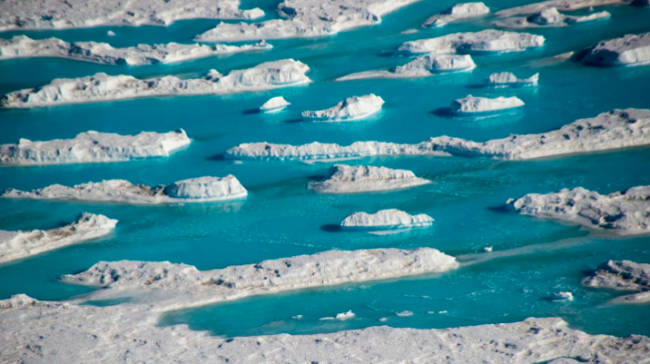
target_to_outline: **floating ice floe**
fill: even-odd
[[[306,74],[309,70],[308,66],[292,59],[287,59],[278,61],[263,63],[255,67],[243,70],[235,70],[224,76],[213,70],[204,78],[192,79],[183,79],[173,76],[166,76],[142,80],[123,75],[111,76],[101,73],[92,76],[73,79],[57,79],[46,85],[37,88],[21,90],[7,94],[0,101],[1,106],[7,108],[26,108],[129,99],[146,97],[215,94],[215,95],[264,90],[293,86],[310,82]]]
[[[340,224],[341,227],[347,229],[400,229],[405,228],[431,226],[434,219],[425,214],[411,215],[403,211],[395,209],[381,210],[373,214],[369,214],[364,212],[357,212],[345,218]]]
[[[551,8],[555,8],[560,11],[568,12],[602,6],[619,5],[625,5],[630,4],[632,0],[561,0],[548,0],[550,1],[545,1],[501,10],[496,13],[497,17],[506,18],[517,16],[536,14]]]
[[[605,67],[635,66],[650,65],[650,32],[637,35],[627,35],[623,37],[601,42],[586,50],[581,59],[582,63]]]
[[[626,191],[604,195],[578,187],[571,190],[564,189],[556,193],[542,194],[530,194],[516,200],[509,199],[508,203],[517,213],[539,217],[550,218],[579,224],[589,228],[609,230],[620,235],[637,235],[650,233],[650,186],[640,186],[631,188]]]
[[[247,10],[239,10],[240,0],[194,0],[172,1],[132,0],[125,2],[121,2],[98,0],[57,0],[55,1],[4,1],[0,2],[0,31],[14,30],[86,28],[90,27],[111,26],[169,25],[177,20],[194,19],[255,19],[264,16],[264,12],[258,8]]]
[[[116,34],[116,33],[110,30],[108,32],[107,30],[107,35],[112,37],[113,36],[117,35]]]
[[[270,99],[266,102],[260,107],[260,111],[268,113],[271,113],[278,112],[286,108],[286,107],[291,104],[285,100],[282,96],[277,96],[279,97],[274,97]]]
[[[517,78],[513,73],[507,72],[502,72],[500,73],[493,73],[485,80],[485,84],[490,87],[500,88],[505,87],[530,87],[537,86],[539,78],[539,73],[537,73],[528,78],[522,79]]]
[[[314,121],[329,122],[335,122],[352,121],[364,119],[380,111],[384,102],[382,98],[373,94],[363,96],[359,97],[355,96],[345,99],[329,109],[317,111],[306,111],[302,113],[303,118],[309,119]]]
[[[481,2],[471,2],[469,3],[457,4],[426,20],[422,27],[440,27],[452,22],[459,20],[483,16],[489,13],[491,9]]]
[[[499,97],[495,98],[475,97],[468,95],[467,97],[453,101],[451,105],[451,111],[456,114],[463,115],[470,115],[484,113],[489,113],[498,112],[511,109],[523,107],[525,102],[516,97]]]
[[[71,43],[55,38],[35,40],[25,36],[16,36],[10,39],[4,40],[0,39],[0,60],[22,58],[45,57],[56,57],[102,64],[139,66],[157,63],[173,63],[219,55],[259,50],[267,50],[273,47],[264,41],[249,45],[235,46],[218,44],[214,45],[188,44],[171,43],[167,44],[149,45],[142,44],[134,47],[120,48],[113,48],[109,43],[85,42],[75,42]]]
[[[414,315],[413,312],[409,311],[400,311],[402,312],[398,312],[395,314],[399,317],[409,317]]]
[[[641,264],[626,260],[620,261],[610,261],[602,264],[594,271],[592,275],[583,279],[582,284],[589,287],[629,291],[638,291],[635,293],[616,298],[611,302],[622,304],[640,304],[650,302],[650,264]]]
[[[47,141],[31,141],[27,139],[21,139],[15,144],[0,145],[0,165],[14,165],[18,166],[83,163],[117,162],[159,157],[167,157],[175,151],[190,144],[191,140],[181,128],[177,131],[165,133],[143,132],[133,136],[91,131],[81,133],[72,139],[58,139]]]
[[[606,11],[598,12],[583,16],[571,16],[560,13],[556,7],[550,7],[525,17],[515,17],[504,20],[496,21],[495,24],[500,27],[518,29],[548,27],[563,27],[578,23],[588,22],[598,20],[607,19],[611,17],[610,13]]]
[[[574,297],[572,293],[573,292],[558,292],[554,293],[554,300],[559,301],[574,301]]]
[[[477,32],[456,33],[434,38],[405,42],[398,49],[399,51],[414,54],[423,53],[442,54],[465,53],[496,52],[516,52],[523,51],[529,48],[541,47],[546,39],[542,36],[527,33],[509,32],[489,29]]]
[[[390,69],[366,71],[347,75],[339,78],[335,81],[342,81],[377,78],[404,78],[427,77],[435,74],[455,72],[468,71],[473,70],[476,66],[470,55],[426,55],[417,57],[408,63],[402,66],[398,66]]]
[[[335,194],[372,192],[402,189],[419,186],[431,183],[429,180],[417,177],[412,171],[370,166],[351,166],[338,164],[331,167],[328,171],[328,176],[320,182],[309,182],[309,188],[319,193],[326,193]]]
[[[107,180],[100,182],[91,182],[69,187],[57,184],[31,191],[22,191],[14,189],[8,189],[0,194],[1,198],[51,200],[76,201],[94,201],[137,204],[150,204],[207,202],[242,198],[247,196],[247,191],[234,176],[229,175],[223,178],[215,177],[203,177],[184,180],[167,185],[154,186],[136,185],[124,180]]]
[[[15,260],[24,258],[52,250],[88,241],[111,233],[117,224],[117,220],[107,218],[106,216],[87,213],[82,213],[75,222],[60,228],[48,230],[16,231],[4,231],[0,230],[0,264]]]

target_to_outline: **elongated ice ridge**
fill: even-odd
[[[271,45],[263,41],[253,44],[235,46],[219,44],[213,45],[189,44],[181,44],[175,43],[151,45],[141,44],[135,47],[119,48],[113,48],[109,43],[85,42],[75,42],[71,43],[55,38],[35,40],[25,36],[16,36],[10,39],[4,40],[0,39],[0,60],[21,58],[48,57],[64,58],[101,64],[138,66],[159,63],[172,63],[225,54],[272,49]]]
[[[403,211],[395,209],[381,210],[373,214],[369,214],[365,212],[356,212],[345,218],[340,224],[341,228],[352,229],[396,229],[429,226],[433,223],[434,219],[425,214],[411,215]]]
[[[318,182],[310,182],[308,188],[320,193],[337,194],[371,192],[384,191],[409,188],[423,185],[431,183],[429,180],[417,177],[412,171],[370,166],[351,166],[338,164],[331,167],[328,171],[328,176],[324,179]]]
[[[405,78],[426,77],[438,74],[456,72],[469,71],[477,67],[470,55],[444,55],[426,55],[416,57],[407,64],[389,69],[367,71],[355,73],[338,78],[337,81],[342,81],[377,78]]]
[[[291,104],[285,100],[282,96],[277,96],[279,97],[274,97],[270,99],[260,107],[260,111],[271,113],[280,111],[287,107],[287,106]]]
[[[455,5],[447,9],[442,12],[431,17],[424,22],[422,27],[440,27],[452,22],[465,19],[483,16],[489,13],[490,9],[482,2],[471,2],[469,3],[464,3]]]
[[[380,97],[374,94],[370,94],[360,97],[354,96],[346,99],[340,102],[336,105],[328,109],[317,111],[306,111],[302,113],[303,118],[309,119],[314,121],[329,122],[337,122],[361,120],[381,111],[384,100]]]
[[[541,12],[547,9],[554,8],[560,11],[567,12],[590,8],[594,7],[614,5],[625,5],[630,4],[633,0],[552,0],[539,2],[505,9],[501,10],[496,13],[497,16],[503,18],[526,15],[530,15]]]
[[[636,66],[650,65],[650,32],[637,35],[627,35],[623,37],[601,42],[586,50],[585,54],[581,57],[581,62],[587,64],[605,67]]]
[[[468,95],[467,97],[453,101],[451,105],[451,111],[457,114],[463,115],[483,113],[498,112],[511,109],[523,107],[525,102],[516,97],[499,97],[495,98],[475,97]]]
[[[650,186],[640,186],[631,188],[626,191],[604,195],[578,187],[570,190],[564,189],[556,193],[542,194],[530,194],[515,200],[510,200],[509,204],[517,213],[539,217],[549,218],[576,223],[591,228],[609,230],[621,235],[634,235],[650,233]]]
[[[311,81],[306,75],[309,70],[308,66],[292,59],[287,59],[278,61],[263,63],[253,68],[231,71],[226,77],[213,70],[204,78],[190,79],[183,79],[173,76],[166,76],[142,80],[123,75],[111,76],[101,73],[92,76],[73,79],[57,79],[48,84],[38,88],[15,91],[4,96],[0,101],[1,106],[7,108],[28,108],[92,102],[99,102],[148,97],[213,94],[217,95],[244,92],[267,90],[283,87],[288,87],[306,83]]]
[[[190,144],[191,140],[181,128],[177,131],[165,133],[143,132],[133,136],[91,131],[81,133],[72,139],[58,139],[47,141],[32,141],[22,138],[17,144],[10,144],[0,145],[0,165],[13,165],[18,166],[64,164],[113,162],[117,162],[159,157],[167,157],[175,151]]]
[[[489,52],[516,52],[523,51],[529,48],[541,47],[544,44],[545,38],[534,34],[511,32],[488,29],[478,32],[456,33],[434,38],[405,42],[398,49],[398,51],[413,54],[423,53],[440,54],[466,53]]]
[[[230,175],[222,178],[216,177],[203,177],[184,180],[167,185],[154,186],[136,185],[124,180],[107,180],[100,182],[91,182],[77,185],[70,187],[56,184],[44,188],[31,191],[22,191],[14,189],[8,189],[0,194],[1,198],[46,200],[79,201],[94,201],[137,204],[151,204],[201,202],[219,201],[242,198],[247,196],[247,191],[234,176]]]
[[[493,73],[485,80],[485,84],[490,87],[500,88],[503,87],[528,87],[537,86],[539,78],[539,73],[537,73],[528,78],[520,79],[516,77],[513,73],[507,72],[502,72],[500,73]]]
[[[525,17],[515,17],[495,22],[495,25],[500,27],[516,29],[550,27],[562,27],[580,23],[588,22],[598,20],[607,19],[611,17],[610,13],[606,11],[598,12],[583,16],[575,16],[565,15],[559,12],[557,8],[551,7]]]
[[[113,231],[118,221],[105,216],[87,213],[82,213],[75,222],[60,228],[48,230],[16,231],[4,231],[0,230],[0,264],[19,259],[21,259],[64,247],[88,241],[108,234]]]
[[[436,137],[417,144],[404,144],[374,141],[356,142],[348,146],[315,142],[297,146],[282,144],[273,144],[264,142],[242,144],[226,151],[226,156],[233,158],[243,158],[267,160],[322,160],[348,158],[360,158],[372,156],[443,156],[482,157],[510,160],[521,160],[595,152],[650,145],[650,109],[625,109],[602,113],[593,118],[580,119],[559,129],[539,134],[513,135],[506,138],[490,140],[485,142],[476,142],[446,136]]]
[[[589,287],[627,291],[637,291],[635,293],[615,298],[612,302],[622,304],[640,304],[650,302],[650,264],[641,264],[626,260],[620,261],[611,261],[611,260],[600,265],[590,276],[583,279],[582,284]]]

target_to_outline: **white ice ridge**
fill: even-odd
[[[14,189],[8,189],[0,194],[1,198],[75,201],[94,201],[137,204],[153,204],[199,202],[204,202],[226,200],[242,198],[247,196],[247,191],[234,176],[230,175],[222,178],[216,177],[203,177],[184,180],[167,185],[149,186],[140,184],[136,185],[124,180],[107,180],[100,182],[91,182],[77,185],[70,187],[57,184],[31,191],[22,191]]]
[[[604,195],[578,187],[570,190],[564,189],[556,193],[542,194],[528,194],[516,200],[509,200],[509,205],[518,213],[532,216],[548,218],[577,223],[589,228],[609,230],[621,235],[634,235],[650,233],[650,186],[640,186],[631,188],[626,191]]]
[[[331,167],[328,171],[328,176],[324,179],[318,182],[310,182],[308,188],[320,193],[328,193],[335,194],[372,192],[402,189],[419,186],[431,183],[429,180],[417,177],[412,171],[371,166],[351,166],[338,164]]]
[[[589,287],[629,291],[637,291],[635,293],[615,298],[612,302],[622,304],[638,304],[650,302],[650,264],[641,264],[626,260],[620,261],[610,261],[602,264],[594,271],[592,275],[583,279],[582,284]]]
[[[365,212],[356,212],[345,218],[340,224],[341,228],[366,229],[396,229],[428,226],[432,225],[434,219],[425,214],[411,215],[403,211],[395,209],[381,210],[373,214],[369,214]]]
[[[260,107],[261,111],[269,113],[276,112],[280,111],[287,107],[287,106],[291,104],[285,100],[282,96],[277,96],[279,97],[274,97],[270,99]]]
[[[216,27],[197,36],[194,40],[205,42],[255,40],[260,39],[303,38],[334,35],[339,32],[359,27],[373,25],[381,23],[381,17],[400,8],[414,3],[419,0],[333,0],[329,1],[313,0],[285,0],[278,5],[278,13],[283,18],[264,21],[260,23],[221,23]]]
[[[219,44],[213,45],[189,44],[181,44],[175,43],[152,45],[141,44],[137,46],[124,48],[113,48],[109,43],[85,42],[75,42],[71,43],[55,38],[35,40],[25,36],[16,36],[8,40],[0,39],[0,60],[39,57],[56,57],[102,64],[139,66],[157,63],[173,63],[223,54],[272,49],[271,45],[263,41],[253,44],[235,46]]]
[[[469,3],[464,3],[455,5],[445,10],[440,13],[429,18],[423,25],[423,27],[440,27],[452,22],[463,19],[478,17],[488,14],[490,10],[483,2],[471,2]]]
[[[650,145],[650,109],[625,109],[602,113],[593,118],[580,119],[557,130],[538,134],[512,135],[506,138],[479,142],[445,136],[433,138],[418,144],[404,144],[374,141],[356,142],[348,146],[315,142],[297,146],[282,144],[272,144],[267,142],[242,144],[227,151],[226,156],[233,158],[245,158],[267,160],[322,160],[348,158],[360,158],[372,156],[442,156],[485,157],[510,160],[520,160],[586,153]]]
[[[583,16],[571,16],[562,14],[554,7],[550,7],[533,14],[526,17],[515,17],[494,22],[496,26],[517,29],[547,27],[562,27],[574,24],[598,20],[607,19],[611,17],[610,13],[606,11],[598,12]]]
[[[267,90],[283,87],[293,86],[310,82],[306,74],[309,70],[308,66],[301,62],[290,59],[264,63],[252,68],[241,70],[233,70],[226,77],[212,69],[205,78],[183,79],[173,76],[167,76],[141,80],[127,75],[111,76],[101,73],[92,76],[73,79],[57,79],[46,85],[32,89],[27,89],[9,93],[0,100],[1,106],[7,108],[27,108],[128,99],[148,97],[213,94],[217,95],[244,92]]]
[[[384,102],[382,98],[373,94],[358,97],[356,96],[350,97],[338,103],[334,106],[328,109],[317,111],[306,111],[302,113],[303,118],[309,119],[313,121],[328,122],[337,122],[352,121],[364,119],[380,111]]]
[[[539,73],[537,73],[528,78],[520,79],[516,77],[513,73],[507,72],[502,72],[500,73],[494,73],[489,76],[485,81],[486,85],[497,88],[508,87],[522,87],[537,86],[539,78]]]
[[[602,6],[619,5],[625,5],[630,4],[633,0],[551,0],[521,6],[505,9],[497,12],[496,15],[503,18],[516,16],[529,15],[542,12],[544,10],[551,8],[555,8],[560,11],[568,12],[583,9]]]
[[[608,67],[629,66],[650,65],[650,32],[637,35],[627,35],[623,37],[601,42],[586,50],[585,55],[581,58],[582,63]]]
[[[123,135],[90,131],[78,134],[74,139],[58,139],[47,141],[33,141],[26,139],[21,139],[15,144],[0,145],[0,165],[20,165],[25,166],[36,165],[91,163],[116,162],[168,156],[179,149],[190,144],[191,140],[183,129],[167,133],[143,132],[136,135]]]
[[[19,259],[39,254],[48,251],[88,241],[108,234],[113,231],[118,221],[105,216],[87,213],[82,213],[75,222],[60,228],[48,230],[16,231],[4,231],[0,230],[0,264]]]
[[[336,81],[342,81],[377,78],[403,78],[426,77],[436,74],[454,72],[469,71],[477,67],[470,55],[444,55],[426,55],[416,57],[407,64],[389,69],[365,71],[344,76],[337,79]]]
[[[84,28],[106,26],[125,26],[158,25],[166,26],[178,20],[191,19],[255,19],[264,16],[264,12],[258,8],[247,10],[239,10],[240,0],[195,0],[173,1],[131,0],[126,2],[120,1],[88,0],[60,0],[38,1],[8,0],[0,2],[0,31],[12,30]]]
[[[467,97],[453,101],[451,107],[452,112],[463,115],[472,114],[495,112],[517,108],[524,107],[524,102],[516,97],[499,97],[495,98],[475,97],[468,95]]]
[[[541,47],[546,39],[542,36],[527,33],[509,32],[489,29],[477,32],[456,33],[434,38],[405,42],[398,49],[399,51],[414,54],[423,53],[442,54],[465,53],[492,52],[517,52],[526,50],[528,48]]]

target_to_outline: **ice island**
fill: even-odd
[[[627,35],[623,37],[601,42],[586,50],[580,61],[586,64],[607,67],[634,66],[650,65],[650,32],[637,35]]]
[[[635,291],[637,292],[612,299],[612,303],[621,304],[642,304],[650,302],[650,264],[641,264],[630,261],[624,260],[622,261],[609,261],[602,264],[594,271],[592,275],[583,279],[582,284],[589,287],[607,289],[626,291]]]
[[[422,227],[431,226],[434,220],[429,216],[425,214],[411,215],[403,211],[396,209],[381,210],[373,214],[369,214],[365,212],[357,212],[345,218],[340,224],[342,229],[362,229],[366,230],[387,229],[399,229],[415,227]]]
[[[477,32],[456,33],[434,38],[405,42],[398,49],[397,51],[412,54],[426,53],[437,54],[469,53],[492,52],[519,52],[531,48],[542,47],[546,38],[534,34],[502,31],[489,29]]]
[[[334,194],[357,193],[385,191],[415,187],[431,183],[429,180],[416,177],[413,172],[406,170],[392,169],[384,167],[364,166],[351,166],[338,164],[331,167],[328,171],[328,176],[320,182],[310,182],[308,188],[320,193]]]
[[[395,78],[405,78],[428,77],[437,74],[456,72],[469,71],[477,67],[470,55],[444,55],[427,55],[416,57],[405,65],[383,70],[374,70],[355,73],[338,78],[336,81],[344,81],[365,79],[382,78],[388,79]]]
[[[500,112],[506,110],[519,108],[524,106],[524,102],[516,97],[499,97],[495,98],[475,97],[468,95],[467,97],[453,101],[450,108],[453,113],[460,115],[470,115],[490,113]]]
[[[374,94],[371,94],[359,97],[355,96],[345,99],[334,106],[328,109],[317,111],[306,111],[302,113],[303,118],[314,121],[325,122],[340,122],[361,120],[381,111],[384,100],[380,97]]]
[[[489,13],[490,9],[482,2],[473,2],[469,3],[457,4],[430,18],[423,24],[423,27],[440,27],[452,22],[465,19],[483,16]]]

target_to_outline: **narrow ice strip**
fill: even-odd
[[[44,188],[31,191],[22,191],[14,189],[8,189],[0,194],[1,198],[70,201],[92,201],[133,204],[199,203],[204,202],[227,200],[243,198],[247,196],[247,191],[234,176],[229,175],[223,178],[215,177],[203,177],[184,180],[167,185],[154,186],[136,185],[124,180],[107,180],[100,182],[93,182],[81,184],[70,187],[56,184]]]
[[[650,302],[650,264],[641,264],[626,260],[620,261],[611,261],[611,260],[602,264],[594,271],[592,275],[583,279],[582,284],[589,287],[607,289],[626,291],[637,291],[635,293],[615,298],[611,303],[624,304],[641,304]]]
[[[496,52],[519,52],[531,48],[542,47],[546,39],[542,36],[527,33],[509,32],[489,29],[477,32],[456,33],[434,38],[405,42],[398,49],[398,51],[413,54],[425,53],[440,54],[467,53]]]
[[[151,45],[142,44],[134,47],[116,48],[107,43],[87,42],[75,42],[71,43],[55,38],[35,40],[25,36],[16,36],[8,40],[0,39],[0,60],[40,57],[50,57],[63,58],[102,64],[138,66],[159,63],[174,63],[224,54],[228,54],[261,50],[269,50],[273,47],[264,41],[253,44],[235,46],[219,44],[213,45],[189,44],[181,44],[175,43]]]
[[[370,230],[381,229],[399,229],[415,227],[424,227],[432,225],[434,219],[425,214],[411,215],[403,211],[394,209],[381,210],[373,214],[369,214],[365,212],[357,212],[345,218],[339,225],[345,229],[366,229]]]
[[[46,85],[36,88],[22,90],[10,93],[0,99],[0,106],[7,108],[29,108],[93,102],[100,102],[148,97],[165,96],[197,95],[212,94],[216,95],[265,90],[294,86],[311,82],[306,74],[309,70],[308,66],[292,59],[286,59],[278,61],[263,63],[255,67],[243,70],[233,70],[226,77],[212,69],[205,78],[189,79],[183,79],[173,76],[167,76],[141,80],[127,75],[111,76],[101,73],[92,76],[73,79],[57,79]]]
[[[650,32],[637,35],[627,35],[623,37],[601,42],[586,50],[580,61],[586,64],[605,67],[638,66],[650,65]]]
[[[516,200],[509,200],[508,203],[517,213],[539,217],[555,219],[579,224],[589,228],[607,230],[622,235],[638,235],[650,233],[650,186],[640,186],[631,188],[626,191],[604,195],[578,187],[570,190],[564,189],[556,193],[542,194],[529,194]]]
[[[410,188],[432,183],[429,180],[417,177],[412,171],[370,166],[351,166],[338,164],[331,167],[328,171],[328,176],[324,179],[318,182],[309,182],[308,188],[320,193],[331,194],[339,194],[373,192],[385,191]]]
[[[467,97],[453,101],[451,105],[451,112],[461,115],[472,115],[477,114],[499,112],[512,109],[519,108],[524,106],[524,102],[516,97],[499,97],[495,98],[475,97],[468,95]]]
[[[323,122],[338,122],[362,120],[381,111],[384,100],[380,97],[374,94],[371,94],[359,97],[355,96],[345,99],[334,106],[328,109],[317,111],[306,111],[302,113],[303,118],[314,121]]]
[[[118,221],[105,216],[87,213],[82,213],[75,222],[60,228],[48,230],[16,231],[4,231],[0,230],[0,264],[19,259],[21,259],[64,247],[85,242],[111,233],[114,229]]]
[[[483,2],[471,2],[469,3],[457,4],[428,19],[423,23],[423,27],[440,27],[452,22],[465,19],[483,16],[489,14],[490,10]]]
[[[174,152],[190,144],[191,140],[182,129],[168,133],[142,132],[136,135],[123,135],[90,131],[78,134],[74,139],[58,139],[47,141],[33,141],[26,139],[21,139],[15,144],[0,145],[0,166],[5,165],[21,166],[63,164],[118,162],[160,157],[167,157]]]
[[[528,78],[520,79],[516,77],[513,73],[507,72],[503,72],[499,73],[493,73],[485,80],[485,84],[489,87],[499,88],[510,87],[533,87],[538,85],[539,73],[537,73]]]
[[[517,29],[551,27],[563,27],[579,23],[589,22],[599,20],[607,19],[611,17],[610,13],[606,11],[598,12],[583,16],[575,16],[565,15],[559,12],[557,8],[553,7],[550,7],[526,17],[515,17],[503,20],[496,21],[495,25],[499,27]]]
[[[379,79],[428,77],[437,74],[468,71],[473,70],[476,66],[470,55],[446,55],[427,55],[416,57],[411,61],[404,65],[385,70],[375,70],[355,73],[338,78],[336,81],[344,81],[366,79]]]
[[[264,16],[264,12],[258,8],[247,10],[239,10],[240,0],[195,0],[173,1],[134,0],[126,1],[80,0],[26,1],[0,1],[0,31],[15,30],[29,30],[83,28],[107,26],[129,26],[152,25],[167,26],[178,20],[195,19],[255,19]]]
[[[282,96],[277,96],[279,97],[274,97],[270,99],[260,107],[260,111],[268,113],[272,113],[280,111],[286,108],[286,107],[291,104],[285,100]]]
[[[560,11],[568,12],[595,7],[617,5],[629,5],[633,0],[552,0],[540,2],[506,9],[497,12],[496,15],[503,18],[518,16],[535,14],[551,8],[555,8]]]

